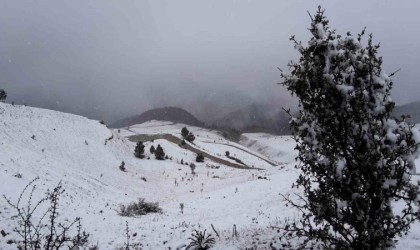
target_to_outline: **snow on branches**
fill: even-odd
[[[379,45],[373,44],[372,35],[368,35],[367,46],[362,45],[365,29],[355,38],[349,33],[343,37],[330,28],[323,11],[320,7],[312,20],[310,30],[312,37],[306,46],[292,38],[296,48],[301,55],[299,61],[289,63],[290,75],[282,72],[283,84],[299,99],[300,113],[289,120],[297,145],[300,175],[294,186],[303,188],[303,195],[299,204],[286,197],[288,201],[302,212],[302,217],[299,222],[285,227],[285,238],[304,236],[303,245],[316,240],[328,247],[366,249],[387,248],[393,245],[396,236],[406,232],[413,221],[419,218],[417,203],[420,189],[410,181],[411,174],[415,172],[414,160],[419,156],[420,133],[403,119],[396,119],[390,116],[395,104],[389,96],[393,81],[381,68],[382,58],[377,56]],[[393,207],[393,201],[399,201],[405,205],[399,211]]]

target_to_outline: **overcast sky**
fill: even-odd
[[[288,61],[296,59],[298,55],[289,39],[292,34],[304,42],[308,40],[310,19],[306,10],[314,12],[320,1],[274,0],[247,1],[243,0],[93,0],[40,0],[36,1],[14,0],[0,0],[0,88],[4,88],[9,94],[8,101],[67,111],[110,122],[129,115],[138,114],[150,108],[169,106],[180,106],[205,120],[255,102],[260,103],[287,106],[292,100],[286,90],[276,84],[280,79],[277,67],[285,68]],[[393,99],[399,104],[420,100],[419,72],[420,60],[420,0],[390,1],[385,0],[369,1],[335,1],[321,1],[331,26],[343,34],[348,31],[357,34],[366,25],[368,32],[373,32],[375,41],[381,42],[380,53],[383,57],[386,72],[402,69],[394,79]]]

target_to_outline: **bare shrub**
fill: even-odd
[[[117,248],[117,250],[131,250],[129,249],[137,250],[141,250],[142,248],[141,249],[142,244],[140,243],[131,243],[131,238],[137,236],[137,233],[135,233],[132,235],[131,235],[128,223],[126,220],[126,225],[125,232],[126,242],[125,240],[124,246]]]
[[[44,249],[49,250],[62,248],[77,249],[86,245],[88,241],[89,234],[82,230],[81,219],[77,217],[69,224],[65,224],[58,221],[59,198],[65,191],[60,182],[52,191],[48,190],[44,198],[34,203],[33,202],[33,195],[36,188],[34,184],[39,178],[36,178],[27,184],[21,193],[16,204],[15,204],[3,194],[3,196],[7,203],[17,212],[18,224],[14,229],[21,238],[17,243],[19,249]],[[44,202],[50,202],[49,209],[42,213],[39,219],[34,218],[34,214],[36,214],[40,207]],[[27,204],[22,204],[22,201],[26,195],[28,198]],[[72,231],[75,234],[71,235]]]
[[[121,205],[120,207],[120,211],[117,213],[121,216],[130,217],[134,217],[148,214],[149,213],[160,213],[163,211],[162,210],[159,206],[158,202],[146,202],[143,198],[139,198],[138,202],[133,202],[128,205]]]

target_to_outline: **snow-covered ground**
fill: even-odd
[[[187,126],[190,132],[191,132],[197,137],[194,141],[194,147],[195,147],[208,153],[228,161],[235,162],[234,160],[230,159],[224,155],[228,150],[231,156],[239,159],[247,165],[265,169],[272,167],[273,165],[264,160],[269,160],[269,158],[257,152],[250,150],[246,147],[240,144],[232,142],[226,139],[216,131],[191,126]],[[159,121],[150,121],[142,124],[135,125],[130,127],[117,130],[121,134],[125,136],[129,136],[137,134],[161,134],[163,133],[170,134],[182,139],[181,133],[181,129],[187,125],[183,124]]]
[[[241,137],[239,143],[249,148],[266,156],[280,164],[287,164],[294,163],[298,152],[294,152],[295,142],[291,136],[277,136],[269,134],[263,133],[244,133]]]
[[[48,188],[53,188],[61,181],[66,191],[60,201],[61,221],[70,221],[76,217],[81,217],[83,226],[91,235],[90,241],[101,249],[114,249],[123,245],[125,240],[125,224],[127,220],[132,233],[138,233],[130,241],[142,243],[144,249],[174,249],[189,242],[189,238],[194,229],[210,231],[213,235],[212,224],[220,234],[213,249],[243,249],[254,246],[258,249],[271,249],[269,242],[279,245],[277,231],[269,228],[297,215],[296,211],[286,207],[280,195],[290,192],[292,183],[297,176],[297,171],[293,168],[295,155],[293,140],[289,137],[275,136],[264,134],[245,134],[239,144],[228,141],[215,131],[187,126],[196,136],[195,147],[226,160],[225,150],[250,166],[254,165],[262,169],[242,170],[221,165],[219,169],[209,168],[205,165],[220,165],[207,160],[203,163],[196,163],[196,175],[192,175],[189,166],[179,164],[180,160],[193,163],[195,154],[166,140],[159,139],[146,143],[146,159],[135,158],[133,154],[135,143],[128,140],[127,136],[138,134],[170,134],[181,138],[180,130],[186,125],[155,121],[111,131],[99,122],[79,116],[48,110],[0,103],[0,194],[16,202],[22,189],[34,178],[39,177],[33,200],[40,199]],[[17,224],[14,211],[1,196],[0,201],[0,230],[4,230],[8,235],[0,237],[0,249],[14,249],[16,245],[5,243],[10,240],[18,240],[18,235],[12,231]],[[148,201],[157,202],[163,210],[163,214],[150,214],[135,218],[120,217],[117,212],[120,205],[135,201],[139,198],[144,198]],[[420,227],[417,222],[410,234],[400,242],[399,249],[419,249]],[[159,143],[173,160],[157,161],[149,152],[150,145],[158,146]],[[119,171],[119,165],[124,161],[127,172]],[[234,225],[238,232],[238,237],[231,237]],[[279,166],[274,166],[261,159],[277,162]],[[180,209],[180,203],[185,205],[183,214]],[[268,179],[257,179],[264,176]]]

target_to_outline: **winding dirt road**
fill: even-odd
[[[261,170],[263,169],[258,168],[253,168],[246,165],[245,165],[234,163],[207,153],[206,152],[201,150],[194,147],[188,142],[186,140],[186,144],[182,146],[184,148],[188,150],[197,154],[201,153],[205,157],[217,163],[225,165],[231,167],[240,169]],[[178,145],[180,145],[182,141],[181,139],[170,134],[157,134],[153,135],[141,134],[136,134],[138,135],[133,135],[128,137],[129,140],[135,142],[141,141],[145,142],[146,141],[150,141],[158,139],[163,139],[169,141]],[[248,152],[244,150],[245,152],[250,153]]]
[[[261,157],[255,154],[254,153],[244,149],[236,146],[234,145],[224,143],[212,142],[202,142],[204,143],[208,143],[224,145],[228,146],[233,147],[247,153],[252,155],[264,161],[273,166],[278,166],[278,164],[276,164],[276,163],[269,160]]]

